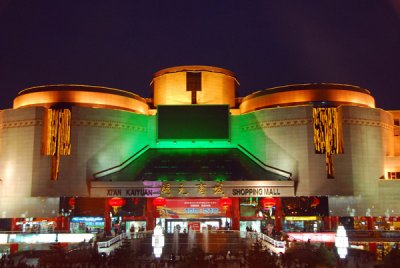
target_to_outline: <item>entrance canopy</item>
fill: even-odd
[[[99,172],[94,175],[96,181],[182,181],[267,181],[277,181],[288,180],[288,176],[283,175],[281,170],[275,169],[270,167],[267,169],[259,165],[238,149],[232,148],[214,148],[212,149],[149,149],[121,169],[113,169],[112,174],[108,168],[106,172]],[[291,174],[287,171],[286,174]]]
[[[291,173],[268,166],[263,167],[255,162],[239,149],[231,148],[215,149],[149,149],[136,158],[132,158],[128,163],[94,174],[95,180],[90,183],[90,197],[155,197],[159,196],[168,197],[220,197],[225,196],[242,197],[283,196],[294,196],[294,181],[289,178]]]

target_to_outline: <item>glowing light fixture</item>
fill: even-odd
[[[157,224],[154,230],[152,237],[152,242],[153,252],[156,258],[160,258],[162,253],[162,250],[164,246],[165,242],[165,236],[164,238],[162,227],[158,224]]]
[[[222,197],[219,201],[220,205],[224,207],[225,208],[226,208],[232,205],[232,199],[228,197]]]
[[[165,206],[166,204],[166,199],[162,197],[158,197],[153,200],[153,205],[156,207]]]
[[[113,197],[115,198],[111,198],[108,202],[108,203],[113,209],[115,214],[117,213],[118,209],[125,205],[126,203],[125,199],[117,197]]]
[[[267,197],[262,199],[261,198],[261,203],[264,209],[265,208],[269,209],[276,205],[276,201],[275,198],[271,197]]]
[[[342,259],[346,258],[348,251],[349,244],[347,234],[345,229],[344,226],[340,225],[339,225],[336,233],[335,240],[335,245],[337,249],[337,251],[341,259]]]
[[[73,197],[71,197],[68,202],[69,205],[71,209],[74,209],[76,202],[75,198]]]

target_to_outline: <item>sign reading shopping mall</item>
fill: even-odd
[[[156,197],[160,196],[165,197],[218,197],[222,196],[235,197],[252,197],[275,196],[294,196],[294,181],[286,181],[179,181],[147,181],[125,182],[109,182],[97,181],[91,182],[90,191],[91,197]]]

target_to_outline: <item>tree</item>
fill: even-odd
[[[248,260],[249,267],[255,268],[262,267],[266,267],[273,268],[278,267],[276,263],[277,259],[277,256],[272,254],[266,249],[264,248],[261,240],[257,240],[253,245],[249,252]]]
[[[384,258],[383,263],[383,267],[386,268],[392,268],[399,267],[400,259],[400,250],[396,247],[397,248],[393,248]]]
[[[321,243],[319,248],[315,251],[316,259],[315,257],[316,263],[316,264],[322,267],[334,267],[335,263],[335,256],[333,252],[329,250]]]
[[[186,266],[185,266],[194,268],[195,267],[206,267],[207,265],[207,263],[205,259],[205,255],[204,251],[200,248],[195,247],[188,255],[185,260]]]

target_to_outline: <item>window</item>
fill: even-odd
[[[400,179],[400,172],[388,172],[387,180],[388,179],[392,179],[390,180],[396,179]]]
[[[197,98],[196,93],[197,91],[201,91],[202,86],[201,81],[201,74],[200,72],[196,73],[192,72],[187,72],[186,75],[186,91],[188,91],[192,92],[191,99],[192,99],[191,103],[194,104],[198,103],[197,102]]]

